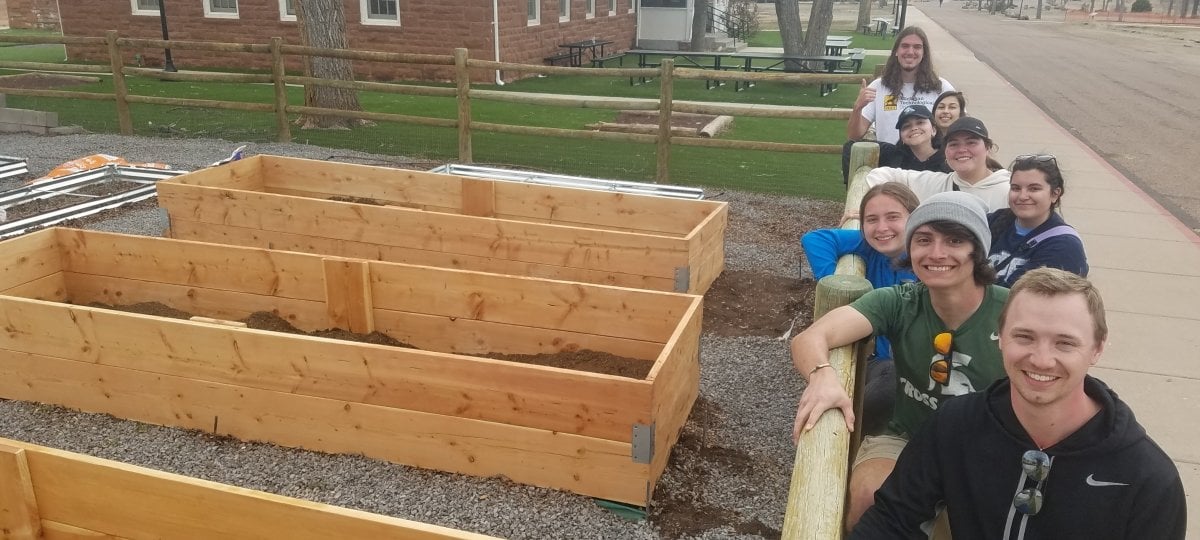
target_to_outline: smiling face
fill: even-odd
[[[1023,291],[1015,293],[1010,299],[1001,333],[1000,346],[1006,373],[1010,378],[1013,391],[1013,404],[1015,409],[1029,411],[1053,405],[1086,406],[1088,399],[1083,389],[1083,382],[1089,368],[1097,363],[1105,345],[1095,337],[1095,322],[1090,314],[1087,301],[1082,293],[1046,295]]]
[[[920,36],[913,34],[909,34],[900,40],[894,54],[902,70],[907,71],[913,71],[917,69],[924,57],[924,43]]]
[[[1008,200],[1009,206],[1017,218],[1018,224],[1024,228],[1031,229],[1045,222],[1049,217],[1055,204],[1061,195],[1061,190],[1051,188],[1045,173],[1038,169],[1016,171],[1012,173]]]
[[[932,143],[932,139],[933,131],[931,122],[927,119],[918,117],[909,117],[903,124],[900,131],[901,135],[900,139],[902,143],[910,147],[917,147]]]
[[[974,246],[972,241],[966,237],[944,234],[936,230],[927,223],[917,228],[913,233],[909,249],[909,254],[914,274],[931,289],[960,287],[966,285],[974,286],[974,262],[973,258]]]
[[[949,166],[964,179],[981,179],[975,177],[987,171],[986,167],[988,152],[987,145],[983,139],[974,134],[966,132],[957,132],[947,138],[944,145],[946,161]]]
[[[862,218],[862,229],[864,237],[872,248],[890,258],[895,258],[904,252],[904,232],[909,212],[901,203],[892,197],[885,195],[878,195],[866,202]]]
[[[934,112],[934,120],[938,129],[945,131],[953,122],[961,117],[961,108],[958,100],[954,97],[949,97],[940,101],[936,106]]]

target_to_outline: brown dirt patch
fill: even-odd
[[[598,351],[585,350],[565,351],[553,354],[490,354],[478,356],[499,360],[641,379],[647,376],[654,363],[648,361],[620,356]],[[276,313],[260,311],[240,320],[249,328],[356,342],[416,349],[413,345],[401,341],[379,331],[361,334],[338,328],[324,329],[307,332],[297,328]],[[95,302],[88,305],[94,307],[185,320],[190,319],[193,314],[156,302],[146,302],[116,306]]]
[[[32,89],[50,89],[99,82],[99,77],[37,73],[27,73],[14,75],[0,76],[0,86],[11,88]]]
[[[782,336],[794,325],[801,329],[810,322],[813,309],[815,282],[811,279],[801,279],[747,271],[725,270],[705,295],[704,312],[704,328],[706,332],[723,337],[756,336]]]
[[[141,183],[115,180],[94,183],[72,191],[30,201],[6,208],[7,221],[13,221],[27,218],[60,209],[88,202],[97,198],[101,198],[118,194],[146,186]]]
[[[672,113],[671,118],[671,126],[678,128],[690,128],[698,130],[714,120],[717,116],[713,115],[686,113]],[[655,111],[620,111],[615,122],[621,124],[640,124],[659,125],[659,114]]]

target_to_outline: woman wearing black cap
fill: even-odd
[[[984,200],[991,212],[1008,207],[1008,199],[1010,172],[989,156],[997,147],[988,136],[988,132],[982,121],[973,117],[963,117],[953,123],[947,131],[943,150],[946,162],[952,172],[917,171],[888,167],[875,168],[866,175],[866,183],[870,187],[890,181],[905,183],[923,201],[933,194],[949,191],[961,191],[974,194]]]
[[[944,154],[933,145],[935,129],[932,123],[932,113],[926,106],[917,104],[905,107],[898,119],[896,127],[900,132],[899,144],[893,145],[880,142],[880,166],[892,167],[909,170],[926,171],[951,172],[946,163]]]

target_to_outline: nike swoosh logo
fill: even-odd
[[[1089,475],[1086,479],[1086,484],[1090,486],[1097,487],[1120,486],[1127,486],[1130,484],[1124,483],[1104,481],[1095,480],[1093,475]]]
[[[996,333],[994,332],[988,337],[993,341],[998,341],[1000,336]]]

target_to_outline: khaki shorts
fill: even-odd
[[[880,435],[876,436],[868,436],[863,438],[854,461],[852,468],[858,467],[863,462],[870,459],[889,459],[893,461],[897,460],[901,452],[907,444],[907,440],[902,438],[888,435]]]

